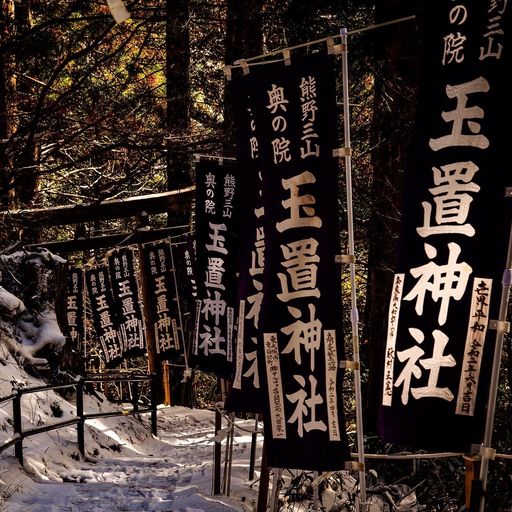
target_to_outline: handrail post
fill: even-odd
[[[221,441],[217,440],[214,443],[214,465],[213,488],[213,494],[217,495],[221,494]],[[215,410],[215,436],[217,436],[222,428],[222,417],[219,409],[216,405]],[[220,382],[219,385],[220,388]]]
[[[136,379],[132,384],[132,402],[133,412],[137,414],[139,407],[139,383]]]
[[[18,389],[14,398],[13,399],[13,424],[14,434],[17,434],[19,437],[15,444],[15,454],[21,466],[23,466],[23,436],[22,427],[21,404],[22,392]]]
[[[84,404],[84,396],[83,398],[85,378],[81,376],[77,376],[76,381],[77,381],[76,398],[76,413],[78,418],[77,427],[77,435],[78,447],[80,455],[85,459],[85,427]]]
[[[151,429],[153,436],[157,436],[158,429],[157,424],[157,374],[152,372],[150,381],[151,391]]]

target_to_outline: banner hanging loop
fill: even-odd
[[[510,332],[510,322],[506,321],[492,320],[490,320],[489,325],[489,329],[495,330],[499,333],[505,334]]]
[[[341,255],[336,255],[335,260],[335,262],[341,264],[345,263],[346,264],[354,263],[356,262],[355,255],[351,254],[343,254]]]
[[[358,362],[350,360],[342,360],[344,361],[339,361],[339,368],[342,369],[360,370],[361,367],[360,362]]]
[[[232,77],[232,67],[228,65],[223,68],[223,70],[227,80],[230,81],[231,81]]]
[[[285,66],[290,66],[291,64],[291,57],[290,50],[288,49],[286,49],[282,51],[284,62]]]
[[[349,147],[345,147],[341,148],[338,148],[333,150],[332,155],[334,158],[340,158],[348,156],[352,156],[352,149]]]
[[[487,447],[481,444],[481,458],[484,459],[491,460],[495,460],[496,452],[495,448]]]
[[[284,52],[282,50],[292,50],[309,47],[318,44],[327,42],[329,55],[331,52],[331,48],[336,48],[336,53],[334,54],[342,53],[347,50],[347,45],[342,43],[337,45],[334,44],[335,39],[343,38],[347,36],[361,33],[416,19],[416,15],[411,15],[406,17],[400,18],[377,24],[349,31],[345,28],[341,29],[339,34],[329,36],[299,44],[283,49],[277,49],[273,51],[247,58],[234,61],[232,68],[233,67],[240,67],[244,68],[244,63],[248,66],[258,64],[269,64],[276,61],[253,62],[269,58]]]
[[[248,75],[250,71],[249,66],[246,60],[245,59],[241,59],[237,61],[235,61],[235,64],[239,65],[242,69],[242,71],[244,75]]]

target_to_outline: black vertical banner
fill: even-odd
[[[177,269],[177,274],[180,291],[180,303],[182,308],[182,312],[194,313],[195,309],[195,302],[197,298],[196,265],[196,239],[190,232],[185,236],[185,240],[173,244],[174,263]]]
[[[66,290],[66,307],[65,312],[69,335],[73,349],[82,355],[83,351],[83,345],[85,338],[85,302],[84,275],[82,269],[75,267],[70,267],[68,271]]]
[[[197,289],[196,326],[193,343],[191,362],[200,369],[213,372],[220,377],[227,378],[231,377],[234,354],[234,324],[236,293],[236,278],[235,274],[236,250],[235,224],[236,220],[237,180],[234,163],[223,159],[216,160],[200,160],[196,166],[196,211]]]
[[[146,244],[142,250],[143,267],[146,277],[149,301],[147,308],[151,322],[151,327],[156,345],[156,349],[161,358],[170,358],[174,353],[182,351],[178,327],[177,304],[170,249],[169,241],[162,241],[152,244]]]
[[[258,362],[258,350],[261,306],[263,298],[263,277],[265,257],[264,212],[262,193],[262,179],[259,148],[253,104],[250,97],[239,88],[239,79],[229,84],[237,91],[233,96],[235,103],[234,107],[237,129],[237,167],[243,170],[239,178],[240,204],[244,204],[239,213],[240,225],[244,227],[239,230],[239,258],[238,262],[239,276],[237,302],[237,327],[232,385],[225,405],[226,409],[239,412],[258,413],[263,412]]]
[[[508,164],[509,134],[507,130],[512,104],[508,82],[504,77],[511,65],[511,5],[505,0],[460,1],[436,0],[425,4],[425,51],[424,74],[416,125],[407,169],[404,211],[395,280],[390,305],[380,424],[381,437],[387,441],[428,449],[469,452],[471,444],[482,442],[495,330],[491,330],[491,320],[497,320],[502,275],[505,266],[511,216],[510,199],[505,199],[505,189],[512,184],[512,170]]]
[[[124,347],[118,332],[118,324],[112,292],[109,272],[107,265],[99,265],[86,270],[85,274],[86,286],[91,307],[93,322],[96,334],[99,339],[104,355],[107,368],[112,368],[118,365],[123,359]]]
[[[239,80],[240,90],[249,95],[254,115],[263,186],[265,261],[263,279],[263,300],[259,317],[260,338],[258,342],[260,378],[265,384],[265,433],[269,466],[324,470],[340,469],[350,457],[345,429],[342,394],[343,371],[339,367],[339,361],[344,359],[341,301],[340,269],[334,261],[340,252],[338,221],[337,185],[339,163],[332,153],[338,147],[334,63],[334,57],[329,56],[325,53],[302,58],[296,56],[288,67],[283,62],[254,67],[249,74]]]
[[[108,262],[112,283],[112,290],[117,313],[119,320],[119,332],[125,351],[125,356],[136,356],[145,354],[145,344],[141,297],[137,277],[134,249],[127,247],[112,252],[108,258]]]

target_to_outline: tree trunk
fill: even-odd
[[[35,141],[30,138],[19,144],[14,161],[14,186],[15,206],[18,208],[29,208],[34,207],[34,201],[36,197],[39,181],[37,164],[39,152]],[[31,0],[19,0],[15,2],[15,23],[18,34],[21,34],[30,29],[32,25]],[[20,83],[17,91],[20,95],[31,96],[32,92],[31,85]],[[22,63],[27,57],[18,46],[15,56],[16,62]],[[32,242],[36,242],[36,240],[26,240]]]
[[[8,45],[13,42],[15,35],[14,0],[1,0],[1,8],[0,31],[1,35],[0,44],[3,48],[0,52],[0,207],[7,210],[10,205],[12,166],[13,168],[12,153],[12,137],[16,128],[16,102],[15,95],[16,91],[15,64],[14,54]]]
[[[292,46],[316,39],[320,37],[318,33],[319,28],[318,23],[318,12],[322,7],[326,7],[329,2],[325,0],[310,0],[305,2],[304,0],[288,0],[283,20],[284,24],[287,45]]]
[[[371,190],[371,214],[368,227],[368,268],[367,299],[365,313],[365,336],[367,340],[367,362],[369,369],[366,398],[366,427],[370,430],[375,430],[377,422],[377,412],[382,392],[383,366],[387,329],[388,309],[394,270],[395,247],[399,231],[401,191],[407,144],[414,112],[419,73],[418,64],[418,38],[416,24],[411,21],[375,32],[377,39],[375,47],[378,52],[375,86],[374,108],[372,124],[371,146],[375,148],[372,152],[373,180]],[[390,1],[378,0],[376,4],[376,23],[408,15],[417,11],[417,1],[395,0]]]
[[[190,57],[190,38],[189,34],[190,12],[189,0],[166,0],[166,71],[167,87],[166,91],[167,109],[167,128],[169,139],[167,145],[167,169],[168,191],[190,185],[191,181],[191,157],[187,148],[187,138],[190,134],[191,104],[190,79],[189,75]]]
[[[166,78],[167,82],[166,97],[167,108],[166,117],[167,130],[169,138],[167,142],[167,190],[173,190],[188,186],[192,183],[192,175],[191,156],[188,143],[191,133],[191,96],[190,73],[190,0],[166,0]],[[168,215],[168,226],[181,225],[189,222],[190,212],[179,211]],[[163,389],[161,361],[155,353],[151,357],[155,359],[152,364],[158,376],[157,380],[162,386],[157,389],[159,401],[163,398]],[[178,376],[173,372],[172,377],[174,385],[179,389],[183,389],[188,385],[181,383],[182,374]],[[191,402],[178,405],[192,406]]]
[[[38,142],[32,137],[28,137],[19,143],[14,160],[14,173],[13,177],[14,195],[14,206],[19,209],[32,208],[38,206],[36,202],[40,184],[39,161],[40,150]],[[17,32],[21,34],[29,30],[32,26],[31,0],[16,0],[15,5],[15,19]],[[25,225],[19,236],[25,244],[40,242],[41,227],[39,224]],[[25,96],[30,97],[32,93],[31,85],[19,83],[16,91],[20,97]],[[17,50],[16,55],[16,63],[23,63],[28,56]]]
[[[261,54],[263,50],[262,19],[262,11],[264,4],[264,0],[249,0],[242,2],[235,0],[227,0],[227,13],[225,47],[225,65],[231,65],[236,60]],[[225,90],[224,113],[224,148],[227,153],[232,153],[234,149],[234,125],[232,105],[233,105],[232,92],[230,88],[226,86]]]

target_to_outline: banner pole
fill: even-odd
[[[256,415],[254,427],[254,431],[252,434],[251,441],[250,458],[249,469],[248,480],[250,481],[254,479],[255,459],[256,455],[257,441],[257,433],[259,416],[257,413]]]
[[[142,309],[144,332],[148,362],[149,373],[154,373],[159,386],[156,390],[156,394],[158,402],[162,401],[163,383],[162,367],[159,360],[157,345],[151,325],[151,320],[149,308],[150,300],[149,302],[148,276],[151,275],[148,269],[145,268],[145,263],[143,255],[143,247],[141,243],[137,245],[139,261],[139,278],[142,295]]]
[[[267,464],[266,447],[266,441],[264,435],[262,454],[260,474],[258,494],[258,500],[257,505],[256,512],[266,512],[268,503],[269,481],[269,468]]]
[[[87,362],[86,364],[87,358],[87,313],[86,315],[87,307],[87,297],[86,288],[85,273],[85,269],[86,268],[82,267],[81,275],[82,277],[82,281],[81,285],[82,289],[82,296],[83,310],[80,316],[83,329],[83,346],[80,348],[83,349],[79,351],[80,355],[83,355],[84,365],[84,370],[86,373]]]
[[[314,480],[312,485],[313,487],[313,502],[312,511],[315,512],[319,512],[320,509],[319,504],[319,484],[317,483],[316,482],[318,478],[320,473],[316,470],[314,473]]]
[[[221,495],[221,441],[214,441],[214,457],[213,480],[213,495]],[[215,436],[217,436],[222,428],[222,417],[219,408],[215,406]],[[217,385],[220,390],[220,379],[218,379]]]
[[[364,462],[364,434],[362,408],[361,377],[360,364],[358,323],[359,319],[357,304],[355,266],[355,250],[353,216],[352,185],[351,135],[350,128],[349,84],[348,75],[348,33],[346,28],[342,28],[340,32],[343,49],[342,54],[343,105],[344,145],[344,152],[346,179],[347,214],[349,254],[351,260],[349,264],[351,291],[351,314],[353,357],[355,363],[354,376],[356,407],[357,440],[359,473],[360,497],[361,512],[367,512],[366,483],[366,474]]]
[[[284,52],[309,47],[316,44],[324,43],[342,36],[342,34],[334,34],[334,35],[312,40],[292,46],[281,48],[262,54],[243,59],[235,60],[231,66],[227,66],[227,68],[239,68],[243,67],[241,62],[248,63],[254,63],[248,65],[253,65],[258,64],[257,61],[275,56]],[[345,33],[348,35],[352,35],[386,27],[408,21],[415,20],[417,15],[410,15],[408,16],[399,18],[353,30]],[[209,158],[210,155],[193,154],[196,158],[203,157]],[[270,62],[260,62],[259,64],[264,64]]]
[[[228,434],[226,439],[225,454],[224,466],[223,479],[223,494],[229,497],[230,490],[231,468],[232,452],[233,448],[234,430],[234,413],[230,413],[227,419],[228,423]]]
[[[173,250],[173,243],[169,242],[171,261],[174,286],[175,286],[176,301],[178,313],[179,324],[179,328],[181,335],[181,342],[183,349],[183,353],[186,370],[189,369],[187,349],[185,345],[185,340],[181,307],[181,301],[179,293],[179,290],[176,273],[177,271],[175,264]]]
[[[230,494],[231,484],[232,473],[233,455],[234,444],[235,428],[235,414],[234,412],[230,414],[231,424],[231,434],[230,438],[229,459],[228,467],[227,482],[227,489],[226,494],[229,498]]]
[[[498,320],[496,323],[496,337],[495,348],[489,393],[484,439],[481,452],[482,456],[480,470],[480,512],[484,512],[485,502],[485,497],[490,456],[492,451],[491,448],[495,412],[501,362],[503,347],[504,334],[508,331],[507,315],[510,292],[512,284],[512,223],[509,234],[509,239],[507,255],[506,266],[503,274],[501,299]],[[506,193],[506,197],[512,197],[512,188],[507,188]]]
[[[278,512],[279,506],[279,494],[281,486],[280,483],[283,471],[283,468],[274,468],[273,473],[272,491],[269,505],[268,512]]]

